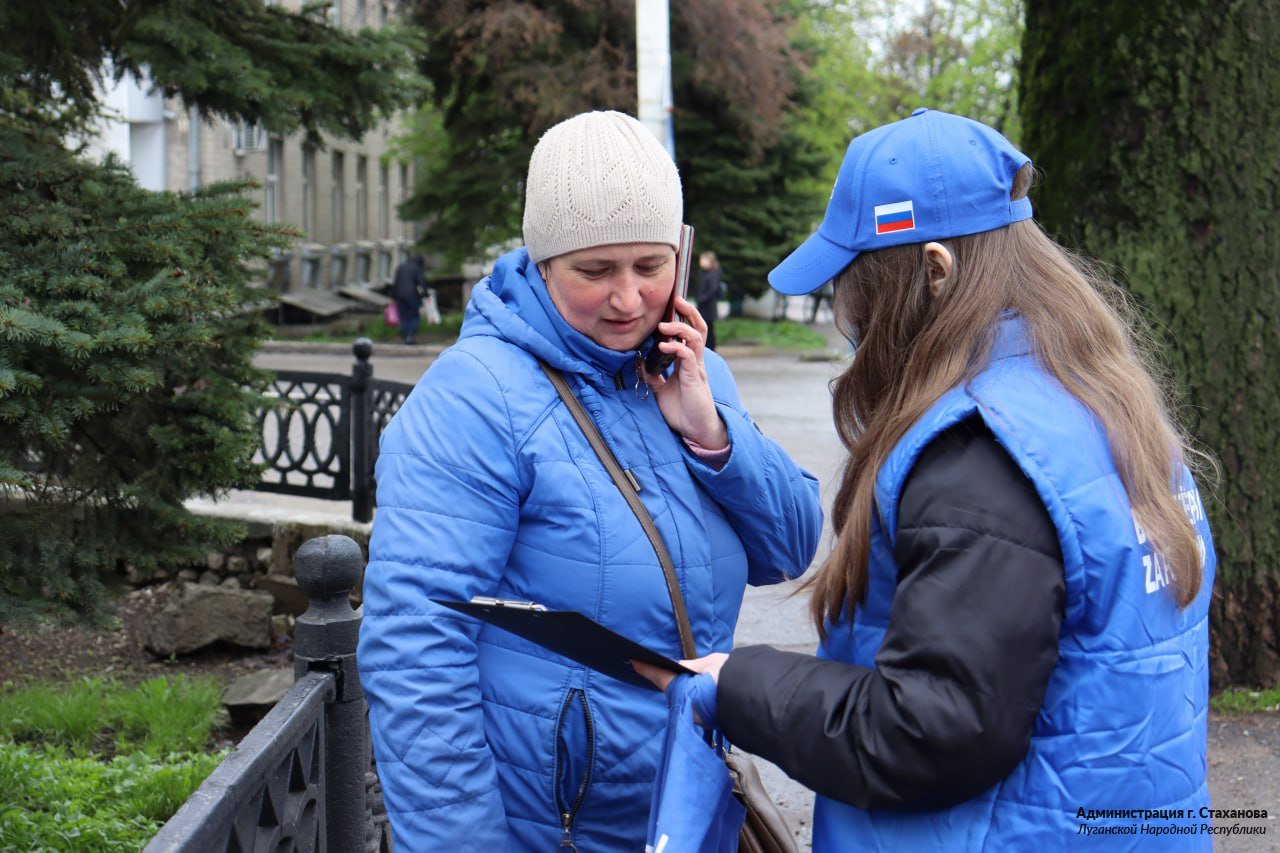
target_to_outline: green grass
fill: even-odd
[[[1228,714],[1241,714],[1280,710],[1280,686],[1268,690],[1256,691],[1238,688],[1232,688],[1210,698],[1210,706],[1213,711]]]
[[[716,321],[717,342],[724,344],[751,344],[766,347],[790,349],[825,349],[829,346],[826,338],[808,326],[789,320],[775,321],[747,318],[729,318]],[[399,328],[386,325],[381,315],[368,315],[353,320],[347,319],[322,327],[307,327],[288,331],[288,338],[305,341],[349,344],[359,337],[366,337],[377,343],[400,343]],[[422,325],[417,334],[418,343],[450,344],[455,340],[461,327],[463,314],[459,313],[448,313],[440,324]]]
[[[380,314],[361,317],[355,320],[345,320],[311,330],[300,336],[289,335],[290,339],[294,339],[314,342],[349,343],[360,337],[366,337],[375,342],[400,342],[401,334],[398,326],[388,326]],[[458,335],[462,323],[463,313],[446,313],[439,324],[421,324],[416,336],[419,343],[451,343]]]
[[[717,320],[715,328],[718,345],[752,343],[760,346],[793,349],[826,349],[829,345],[825,337],[808,326],[789,320],[773,321],[741,317]]]
[[[0,741],[0,850],[29,851],[133,851],[140,850],[222,760],[221,754],[170,754],[159,760],[140,752],[103,761],[70,755],[65,749],[37,747]]]
[[[212,678],[156,678],[131,686],[98,678],[17,687],[7,682],[0,696],[0,850],[116,851],[140,849],[183,803],[225,756],[208,752],[220,708],[220,688]]]
[[[63,684],[38,684],[0,694],[0,738],[64,748],[74,755],[141,752],[157,758],[171,752],[191,752],[205,749],[215,728],[220,702],[220,688],[212,678],[154,678],[132,687],[94,677]]]

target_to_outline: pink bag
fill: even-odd
[[[390,300],[387,304],[384,310],[384,320],[387,326],[395,327],[400,325],[400,318],[397,304],[394,300]]]

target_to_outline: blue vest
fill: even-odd
[[[1209,804],[1206,776],[1206,732],[1208,697],[1208,607],[1216,560],[1200,497],[1188,471],[1182,471],[1177,494],[1198,532],[1204,561],[1204,581],[1195,602],[1179,611],[1168,589],[1169,579],[1135,520],[1097,418],[1041,369],[1027,347],[1020,320],[1002,320],[991,362],[970,384],[946,393],[901,440],[878,473],[866,597],[850,626],[847,618],[830,627],[819,656],[873,668],[884,636],[899,575],[892,552],[902,485],[922,450],[942,431],[976,412],[1036,487],[1057,529],[1064,565],[1066,595],[1058,661],[1036,720],[1028,753],[1007,777],[982,794],[950,809],[922,812],[863,810],[819,796],[815,807],[814,850],[1052,851],[1097,845],[1109,851],[1141,848],[1210,850],[1212,836],[1200,834],[1201,808]],[[1145,815],[1146,810],[1184,814],[1183,820]]]

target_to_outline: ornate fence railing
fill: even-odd
[[[354,361],[351,375],[278,370],[267,391],[269,401],[256,411],[262,439],[254,459],[266,466],[257,490],[352,502],[353,519],[364,522],[372,519],[374,503],[374,471],[380,434],[412,389],[412,384],[372,379],[372,342],[362,337],[353,344]]]
[[[294,565],[298,583],[308,596],[309,608],[295,623],[294,685],[201,785],[148,844],[143,853],[231,853],[285,850],[352,853],[388,853],[391,849],[390,834],[371,757],[366,707],[356,667],[356,648],[361,617],[350,605],[350,595],[362,572],[361,548],[347,536],[331,535],[308,540],[297,552]]]

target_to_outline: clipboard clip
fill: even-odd
[[[512,610],[546,612],[547,607],[532,601],[511,600],[485,596],[473,596],[470,601],[473,604],[479,605],[501,607]]]

